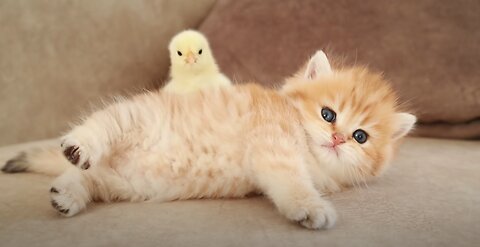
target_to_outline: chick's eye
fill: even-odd
[[[363,130],[361,129],[359,129],[353,132],[353,137],[358,143],[362,144],[366,142],[368,138],[368,134]]]
[[[201,48],[198,52],[199,56],[200,55],[202,54],[202,50]]]
[[[180,56],[182,56],[182,53],[179,51],[177,51],[177,54]]]
[[[325,107],[321,109],[321,114],[324,120],[328,122],[334,122],[336,118],[336,113],[332,110],[326,107]]]

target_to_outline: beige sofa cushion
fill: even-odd
[[[417,134],[427,136],[461,138],[480,138],[480,14],[480,3],[473,1],[438,1],[434,0],[382,1],[358,1],[316,0],[288,1],[266,0],[262,1],[248,0],[241,1],[231,0],[223,0],[218,3],[200,29],[208,35],[220,66],[226,74],[240,81],[254,80],[269,85],[279,85],[283,78],[291,74],[317,49],[326,49],[329,55],[345,56],[345,63],[366,64],[375,69],[384,72],[386,77],[391,80],[400,94],[402,102],[406,102],[418,115],[420,122]]]
[[[409,138],[402,146],[390,169],[380,178],[365,188],[354,189],[330,196],[339,214],[338,224],[329,231],[312,231],[301,228],[281,217],[268,200],[260,197],[237,200],[197,200],[162,203],[100,203],[89,206],[88,210],[68,219],[58,216],[50,204],[48,194],[51,178],[33,174],[0,174],[0,246],[54,246],[194,246],[198,247],[225,246],[259,246],[263,247],[294,246],[311,247],[328,246],[477,246],[480,241],[480,165],[480,142],[451,141],[415,138]],[[0,164],[24,147],[18,146],[0,149]]]
[[[68,127],[68,123],[77,120],[80,114],[90,111],[90,106],[99,104],[103,98],[107,100],[109,95],[125,94],[160,85],[167,75],[169,64],[167,46],[170,38],[179,30],[198,26],[209,12],[215,0],[136,0],[89,0],[83,1],[47,0],[25,1],[8,0],[0,2],[0,133],[0,145],[57,136]]]

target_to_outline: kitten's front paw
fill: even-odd
[[[82,208],[82,203],[78,201],[74,198],[74,195],[70,194],[67,190],[58,188],[53,186],[50,190],[51,204],[53,208],[57,210],[58,213],[64,216],[69,217],[74,215],[78,213],[83,207]]]
[[[90,168],[91,164],[91,161],[89,153],[86,148],[77,141],[71,138],[68,138],[68,137],[63,139],[61,146],[63,151],[64,156],[74,165],[78,166],[82,169],[86,169]]]
[[[301,204],[294,208],[290,212],[286,213],[288,218],[295,221],[299,223],[303,226],[310,229],[328,229],[334,226],[337,217],[335,210],[331,204],[327,201],[323,200],[319,200],[319,201]]]

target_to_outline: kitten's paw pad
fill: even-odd
[[[54,200],[51,200],[51,204],[54,209],[55,209],[60,213],[66,216],[69,212],[69,208],[65,209],[61,206]]]
[[[76,165],[78,162],[80,158],[79,149],[79,147],[75,146],[67,146],[63,151],[64,156],[68,159],[71,163]]]
[[[89,157],[88,153],[84,147],[71,141],[64,141],[61,145],[63,152],[64,156],[68,159],[70,163],[79,167],[82,169],[86,169],[90,168],[90,164]]]
[[[57,210],[57,212],[64,216],[68,217],[72,216],[76,214],[80,211],[82,207],[79,205],[82,205],[78,202],[70,195],[63,190],[53,187],[50,189],[51,203],[52,207]]]
[[[328,229],[334,226],[337,217],[334,208],[327,202],[323,202],[315,205],[299,209],[291,219],[297,222],[306,228],[318,230],[319,229]]]

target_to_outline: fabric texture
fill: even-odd
[[[307,230],[284,219],[267,199],[261,197],[233,200],[196,200],[161,203],[99,203],[89,206],[87,210],[71,218],[60,217],[51,207],[48,194],[52,178],[35,174],[0,174],[0,242],[2,247],[35,246],[172,246],[252,246],[271,247],[286,246],[422,246],[478,246],[480,239],[480,169],[478,162],[480,158],[480,142],[439,140],[418,138],[408,138],[400,147],[398,154],[391,167],[383,176],[365,186],[329,196],[340,216],[334,229],[323,231]],[[0,149],[0,164],[27,146],[21,145]],[[42,142],[26,145],[31,146],[46,144]]]
[[[398,1],[308,0],[299,1],[251,0],[240,1],[230,0],[221,0],[215,6],[212,12],[200,28],[208,36],[220,66],[227,75],[240,82],[249,81],[256,81],[268,86],[280,85],[283,78],[295,72],[306,59],[318,49],[325,49],[327,54],[345,64],[364,64],[375,70],[383,72],[399,92],[402,101],[418,115],[420,122],[417,135],[454,138],[480,138],[480,51],[480,2],[468,0],[453,1],[417,0]]]
[[[127,95],[148,88],[158,87],[166,79],[169,66],[167,45],[172,36],[183,29],[197,27],[209,12],[216,0],[141,0],[137,1],[123,0],[77,0],[73,1],[59,0],[53,1],[45,0],[29,1],[5,0],[0,2],[0,75],[0,146],[8,144],[56,136],[67,129],[70,123],[75,121],[94,107],[101,105],[102,100],[109,102],[114,95]]]

